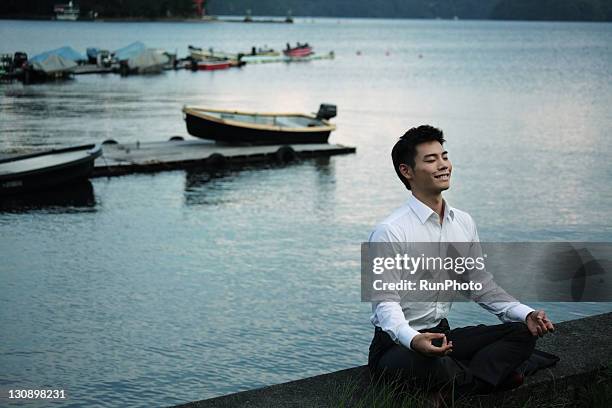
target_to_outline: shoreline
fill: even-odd
[[[171,23],[243,23],[247,24],[254,23],[273,23],[292,24],[293,20],[287,22],[286,17],[277,17],[259,16],[251,17],[251,20],[247,20],[239,15],[234,16],[225,16],[221,17],[215,16],[207,16],[202,18],[184,17],[161,17],[157,18],[143,17],[116,17],[89,19],[85,18],[72,21],[70,20],[61,20],[64,22],[86,22],[99,23],[103,22],[112,23],[148,23],[152,22]],[[52,16],[21,15],[17,16],[0,16],[0,20],[44,21],[58,21]]]
[[[237,15],[209,16],[203,18],[185,17],[109,17],[93,19],[84,18],[74,21],[61,20],[65,22],[107,22],[112,23],[116,22],[127,23],[165,22],[172,23],[205,23],[218,22],[243,23],[247,24],[254,23],[280,23],[289,24],[284,20],[287,16],[251,16],[252,21],[244,21],[245,14],[235,14]],[[602,20],[559,20],[537,19],[504,19],[482,18],[467,18],[463,19],[441,18],[403,17],[378,17],[356,16],[301,16],[292,16],[294,23],[296,19],[304,19],[308,20],[317,19],[344,19],[367,20],[404,20],[427,21],[454,21],[509,22],[534,23],[597,23],[602,24],[611,23],[612,21]],[[4,20],[41,21],[58,21],[51,15],[0,15],[0,21]]]
[[[221,21],[215,16],[208,17],[201,18],[185,17],[157,17],[153,18],[149,17],[109,17],[92,19],[86,18],[82,18],[73,21],[69,20],[60,20],[63,22],[138,22],[214,22]],[[0,16],[0,20],[13,20],[36,21],[59,21],[52,15],[31,15],[27,14],[25,15],[6,15]]]

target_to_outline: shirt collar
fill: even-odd
[[[423,225],[435,212],[432,209],[418,199],[412,194],[408,200],[408,204],[417,216]],[[444,219],[450,221],[454,220],[454,210],[444,199],[445,206],[445,210]]]

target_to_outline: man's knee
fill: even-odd
[[[417,352],[404,348],[401,346],[396,346],[380,359],[376,368],[380,372],[386,371],[396,377],[401,377],[404,379],[410,379],[429,386],[444,383],[450,381],[463,371],[464,367],[449,356],[440,357],[432,356],[424,356]]]
[[[420,370],[417,371],[418,375],[422,381],[426,382],[427,388],[434,388],[449,384],[456,380],[459,377],[463,378],[464,375],[465,377],[466,367],[456,360],[448,356],[441,357],[422,357],[422,358],[417,366]]]

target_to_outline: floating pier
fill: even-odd
[[[335,59],[335,54],[333,50],[328,53],[322,54],[312,54],[307,56],[299,57],[292,57],[284,55],[273,56],[259,55],[244,55],[240,60],[248,64],[259,63],[298,62],[302,62],[318,60],[331,59]]]
[[[242,146],[219,145],[205,140],[172,140],[164,142],[154,142],[121,144],[112,142],[103,144],[103,155],[95,161],[92,177],[104,177],[124,175],[135,173],[156,172],[196,167],[219,168],[268,162],[285,163],[304,158],[328,156],[343,154],[355,153],[357,148],[336,144],[304,144],[282,145]]]
[[[110,73],[114,73],[113,68],[109,67],[101,67],[94,64],[88,64],[84,65],[79,65],[75,68],[73,73],[76,75],[93,74]]]

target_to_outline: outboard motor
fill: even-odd
[[[110,68],[112,64],[112,58],[110,52],[107,50],[100,50],[97,55],[96,62],[96,63],[99,67]]]
[[[336,116],[337,114],[337,109],[336,105],[330,104],[321,104],[319,110],[316,115],[317,119],[321,119],[328,120]]]

